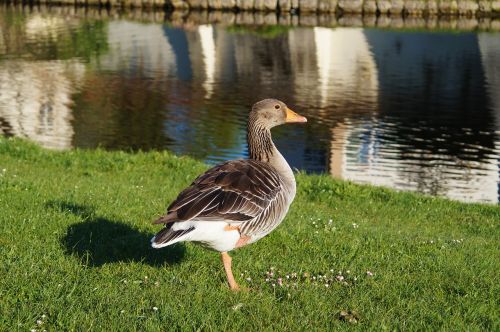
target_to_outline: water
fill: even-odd
[[[337,27],[244,26],[184,23],[180,26],[165,22],[155,23],[122,19],[107,15],[70,15],[0,6],[0,134],[25,137],[51,148],[66,149],[76,147],[136,150],[163,149],[193,156],[212,164],[229,159],[246,157],[245,124],[249,107],[256,101],[269,97],[278,97],[299,113],[309,117],[308,125],[283,126],[272,131],[276,144],[293,167],[311,172],[325,172],[345,179],[470,201],[498,203],[500,191],[500,33],[480,32],[388,30],[353,27]]]

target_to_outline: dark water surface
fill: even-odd
[[[465,201],[498,202],[500,190],[500,34],[492,32],[444,32],[312,27],[252,27],[185,24],[182,29],[166,23],[149,23],[104,17],[100,19],[77,17],[0,7],[0,134],[25,137],[52,148],[67,149],[72,147],[122,149],[166,149],[214,163],[229,159],[246,157],[245,124],[249,108],[254,102],[267,97],[279,98],[310,120],[306,126],[284,126],[273,130],[275,142],[293,167],[311,172],[326,172],[345,179],[444,196]]]

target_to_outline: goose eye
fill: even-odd
[[[274,109],[275,108],[276,109],[280,109],[280,105],[275,105]]]

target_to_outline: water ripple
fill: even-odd
[[[324,172],[350,180],[444,196],[465,201],[499,202],[500,131],[500,52],[499,33],[437,33],[350,28],[301,27],[267,30],[206,24],[176,28],[167,24],[143,23],[122,19],[90,19],[53,13],[21,12],[2,7],[0,11],[0,133],[30,138],[48,147],[62,149],[74,147],[144,150],[153,149],[168,149],[180,154],[188,154],[212,164],[231,159],[248,157],[245,136],[247,111],[255,101],[272,96],[284,100],[294,110],[308,117],[308,125],[279,127],[272,132],[277,145],[293,167],[312,172]]]

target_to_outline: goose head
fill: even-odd
[[[303,123],[307,122],[307,119],[288,108],[286,104],[276,99],[265,99],[258,102],[253,105],[252,110],[250,114],[250,119],[258,122],[260,126],[270,129],[276,126],[281,125],[287,123]]]

